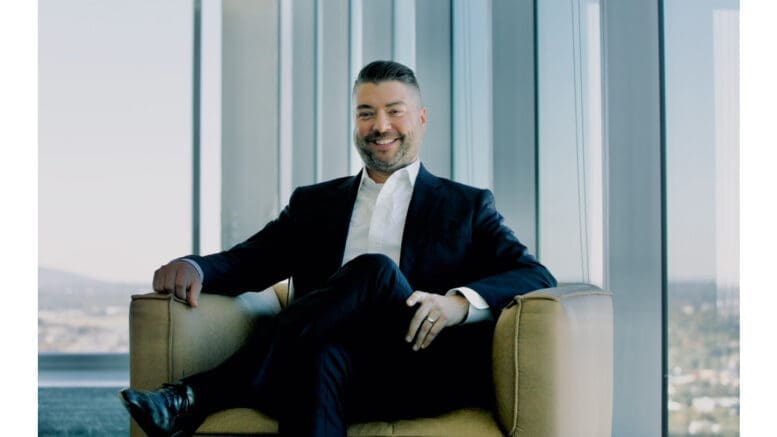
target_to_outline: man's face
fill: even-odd
[[[371,83],[363,83],[357,86],[354,93],[355,123],[354,139],[356,147],[367,168],[387,176],[395,171],[404,167],[416,160],[426,127],[426,108],[422,107],[418,91],[413,87],[397,81],[385,81],[377,84]]]

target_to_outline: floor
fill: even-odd
[[[46,387],[38,389],[38,435],[63,437],[72,436],[129,436],[129,416],[119,400],[118,393],[121,387]]]

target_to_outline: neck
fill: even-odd
[[[366,168],[368,176],[375,182],[381,184],[385,183],[385,182],[390,176],[394,172],[384,172],[369,168]]]

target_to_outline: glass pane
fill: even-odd
[[[601,38],[601,8],[599,0],[584,0],[566,1],[554,0],[537,2],[538,76],[539,100],[538,104],[539,176],[539,251],[541,258],[560,282],[583,282],[604,286],[604,189],[603,172]]]
[[[153,271],[164,262],[191,251],[191,142],[192,2],[187,0],[164,1],[148,0],[122,1],[40,0],[39,11],[39,352],[128,352],[128,310],[130,294],[149,290]]]
[[[670,435],[739,435],[739,144],[738,33],[739,1],[667,0],[665,4],[665,82],[668,269],[668,407]]]

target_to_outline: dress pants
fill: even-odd
[[[279,419],[280,434],[288,436],[345,436],[348,422],[430,416],[466,406],[490,407],[493,402],[491,368],[492,321],[445,328],[426,350],[413,351],[405,337],[415,310],[404,303],[413,290],[395,263],[385,255],[367,254],[353,259],[336,272],[323,287],[298,298],[277,316],[261,320],[250,341],[233,356],[215,369],[183,379],[194,389],[196,402],[207,413],[233,407],[254,407]]]

